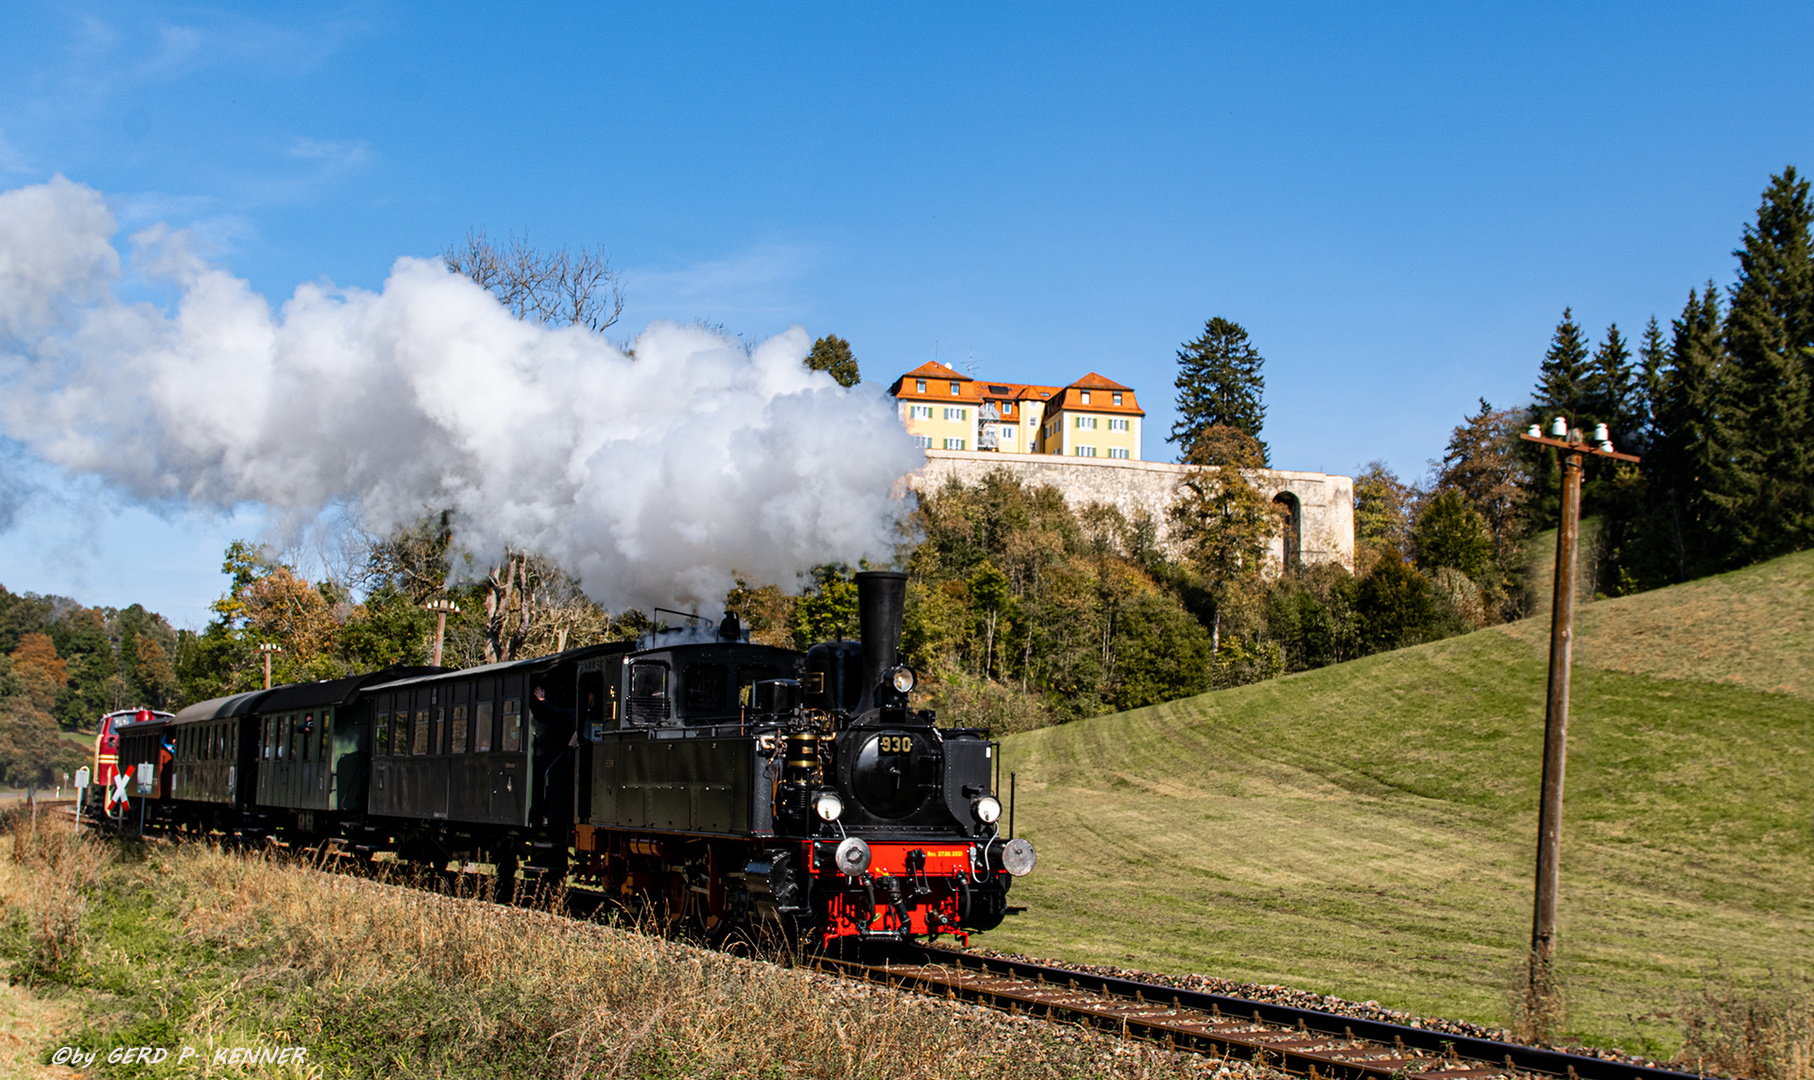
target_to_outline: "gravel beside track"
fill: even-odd
[[[1358,1002],[1280,985],[1244,983],[1198,974],[1175,975],[1121,967],[1075,963],[978,948],[967,950],[967,954],[1049,967],[1057,969],[1176,988],[1404,1026],[1425,1031],[1509,1043],[1637,1067],[1674,1070],[1681,1066],[1623,1053],[1613,1049],[1534,1042],[1516,1038],[1510,1030],[1458,1020],[1422,1016],[1381,1006],[1377,1001]]]

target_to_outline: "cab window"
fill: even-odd
[[[713,663],[694,663],[686,667],[683,672],[684,701],[686,710],[690,713],[715,713],[724,711],[726,707],[729,676],[728,670],[724,665]]]
[[[653,725],[665,723],[670,714],[668,687],[669,667],[664,661],[639,661],[631,665],[628,707],[628,718],[632,724]]]

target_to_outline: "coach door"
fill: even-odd
[[[496,823],[525,824],[530,779],[527,760],[528,743],[524,691],[524,675],[508,673],[499,680],[496,741],[491,758],[491,820]]]

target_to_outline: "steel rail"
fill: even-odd
[[[904,948],[880,965],[823,957],[814,960],[822,969],[919,992],[986,1005],[1009,1012],[1073,1023],[1178,1049],[1246,1060],[1317,1080],[1475,1080],[1536,1074],[1579,1080],[1688,1080],[1696,1074],[1276,1004],[1001,958],[980,956],[932,947]]]

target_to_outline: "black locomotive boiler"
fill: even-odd
[[[599,889],[711,935],[776,923],[823,945],[842,939],[958,935],[997,926],[1006,912],[1009,884],[1036,862],[1031,843],[1002,835],[997,748],[983,729],[939,728],[932,713],[910,707],[914,676],[899,657],[905,574],[858,573],[860,642],[823,642],[802,653],[752,643],[731,615],[713,633],[660,636],[464,670],[399,669],[206,701],[183,709],[168,723],[170,777],[159,779],[149,819],[165,827],[310,843],[337,841],[367,860],[385,852],[423,864],[491,863],[503,895],[523,876]]]

